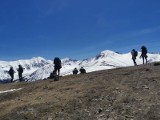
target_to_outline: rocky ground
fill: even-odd
[[[144,65],[132,67],[120,68],[109,70],[100,71],[84,74],[77,75],[73,75],[62,77],[59,81],[49,80],[41,80],[34,82],[28,83],[24,82],[20,83],[16,83],[0,84],[0,91],[3,91],[13,89],[20,89],[12,92],[0,93],[0,120],[160,120],[160,63],[154,63],[152,64]]]

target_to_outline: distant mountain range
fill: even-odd
[[[104,50],[106,51],[103,51],[99,54],[92,58],[83,60],[75,60],[68,58],[66,58],[62,59],[62,64],[61,75],[63,76],[67,75],[72,74],[72,70],[76,67],[78,70],[80,67],[84,67],[85,68],[87,72],[97,71],[99,70],[110,69],[120,67],[133,66],[133,62],[131,58],[131,54],[129,53],[124,54],[120,54],[116,52],[108,50]],[[20,60],[7,62],[5,61],[0,61],[0,79],[1,81],[10,79],[10,77],[7,72],[11,66],[13,67],[16,73],[15,74],[15,78],[14,80],[18,79],[18,76],[17,71],[18,65],[22,65],[24,69],[24,71],[23,75],[26,81],[33,81],[47,78],[53,70],[54,68],[53,62],[51,60],[47,60],[41,57],[36,57],[28,60]],[[157,61],[160,61],[160,54],[148,54],[148,61],[149,63]],[[138,65],[142,64],[142,59],[140,59],[140,55],[141,53],[139,51],[136,62],[137,60]]]

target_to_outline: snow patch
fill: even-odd
[[[5,93],[17,91],[21,90],[23,88],[20,88],[16,89],[12,89],[4,91],[0,91],[0,95],[2,93]]]

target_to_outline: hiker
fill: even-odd
[[[135,66],[137,65],[136,60],[136,56],[137,58],[138,53],[134,48],[131,52],[133,62]]]
[[[21,82],[23,79],[22,75],[23,71],[24,68],[20,65],[17,65],[20,67],[16,70],[18,71],[19,81]]]
[[[147,48],[144,46],[141,47],[141,53],[142,51],[140,58],[142,57],[143,61],[143,65],[144,63],[144,58],[146,61],[146,65],[147,63],[147,56],[148,58],[147,53]]]
[[[86,70],[82,67],[81,66],[80,71],[81,74],[86,73]]]
[[[54,60],[54,71],[56,74],[57,75],[59,76],[60,74],[60,69],[62,68],[61,64],[61,60],[57,57],[55,57]],[[58,74],[56,73],[58,72]]]
[[[10,67],[9,71],[8,72],[11,77],[11,82],[13,82],[14,76],[15,71],[14,71],[13,67]]]
[[[72,70],[73,74],[78,74],[78,72],[77,68],[74,68],[73,72]]]

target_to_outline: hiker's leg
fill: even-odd
[[[137,65],[135,59],[133,59],[134,65],[136,66]]]
[[[60,69],[58,69],[58,77],[60,74]]]
[[[18,74],[19,78],[19,82],[20,80],[20,73]]]
[[[145,59],[146,61],[146,65],[147,63],[147,57]]]
[[[55,75],[57,75],[58,70],[57,66],[55,66],[54,71],[55,71]]]
[[[20,83],[22,80],[22,72],[21,74],[20,72],[19,77]]]
[[[144,63],[144,57],[142,57],[143,61],[143,65]]]
[[[135,66],[137,66],[136,60],[134,63]]]
[[[13,82],[13,75],[11,75],[11,82]]]

